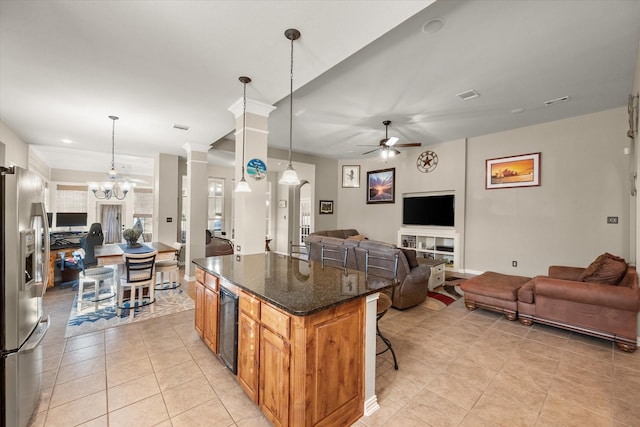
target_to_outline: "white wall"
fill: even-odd
[[[2,121],[0,121],[0,141],[5,145],[4,150],[4,158],[2,166],[10,166],[14,165],[26,169],[28,168],[28,146]]]
[[[354,228],[371,239],[397,244],[397,233],[402,224],[402,202],[403,194],[411,193],[450,192],[456,195],[456,210],[455,228],[463,240],[465,227],[464,218],[465,192],[465,140],[457,140],[441,144],[424,145],[418,148],[409,149],[403,148],[400,155],[385,162],[380,156],[359,161],[351,160],[341,161],[339,166],[340,172],[343,165],[360,165],[360,188],[342,188],[341,180],[338,184],[338,201],[339,211],[337,228]],[[367,172],[388,168],[396,168],[396,181],[395,204],[366,204]],[[420,172],[417,168],[417,157],[425,150],[434,151],[438,157],[438,166],[429,173]],[[460,266],[464,265],[463,258]]]
[[[606,251],[629,259],[629,209],[630,197],[629,158],[623,152],[626,142],[626,107],[602,112],[469,139],[467,150],[466,259],[465,269],[476,271],[492,271],[528,276],[546,273],[549,265],[586,266],[600,254]],[[487,190],[484,181],[486,159],[522,154],[541,151],[541,186],[535,187]],[[619,225],[607,224],[607,216],[619,216]],[[513,260],[519,261],[517,269],[510,266]]]

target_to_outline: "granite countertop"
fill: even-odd
[[[249,255],[229,255],[194,259],[193,263],[205,270],[274,305],[293,315],[303,316],[324,310],[396,285],[393,280],[370,275],[365,279],[365,272],[354,270],[345,270],[341,268],[325,266],[323,270],[320,262],[308,261],[272,253]]]

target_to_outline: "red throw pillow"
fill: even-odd
[[[608,253],[604,253],[598,257],[584,271],[580,277],[580,281],[586,282],[616,285],[620,282],[626,273],[627,269],[627,264],[624,259]]]

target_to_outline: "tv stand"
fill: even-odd
[[[453,229],[421,228],[403,228],[398,231],[398,239],[397,246],[401,248],[412,249],[416,250],[417,258],[422,258],[442,260],[446,261],[446,269],[450,271],[460,271],[459,250],[460,252],[460,235]]]

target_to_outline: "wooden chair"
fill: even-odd
[[[119,280],[118,287],[118,292],[117,315],[120,316],[123,308],[128,308],[130,320],[134,318],[135,307],[141,307],[145,305],[151,305],[151,311],[154,312],[155,292],[155,259],[157,255],[157,251],[153,251],[147,253],[137,254],[125,253],[123,256],[125,264],[126,275]],[[124,293],[128,290],[129,292],[128,306],[124,306]],[[147,297],[148,301],[144,302],[144,290],[148,291]],[[136,303],[136,291],[138,291],[138,300]]]
[[[178,288],[180,286],[179,273],[179,262],[183,246],[181,242],[176,242],[171,245],[176,249],[176,251],[174,259],[164,260],[159,260],[155,262],[156,276],[160,274],[160,281],[155,283],[155,290],[169,290]],[[165,282],[165,273],[167,276],[169,282]],[[167,287],[164,283],[168,283]]]

